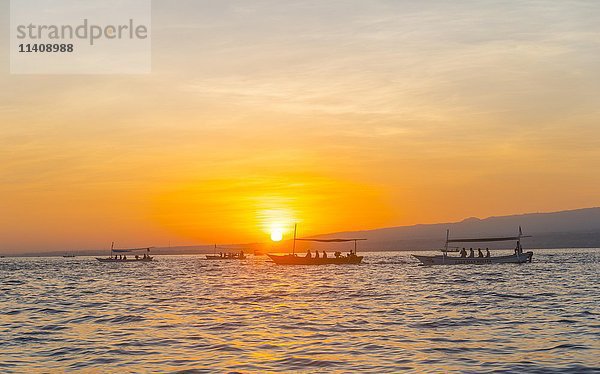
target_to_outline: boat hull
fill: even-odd
[[[132,258],[134,259],[124,259],[104,258],[96,258],[99,262],[108,263],[119,263],[140,262],[150,262],[153,260],[153,256],[148,258],[142,258],[138,259]]]
[[[338,265],[347,264],[359,264],[363,261],[363,256],[338,257],[318,258],[313,258],[301,257],[290,255],[274,255],[268,254],[272,261],[278,265],[317,265],[340,264]]]
[[[412,256],[416,258],[424,265],[453,265],[476,264],[478,265],[504,263],[520,263],[531,262],[533,254],[534,253],[530,251],[524,253],[505,256],[487,257],[455,257],[439,255],[434,256],[414,255]]]
[[[248,258],[246,256],[242,257],[236,256],[238,257],[225,257],[210,255],[206,255],[206,259],[209,260],[244,260]]]

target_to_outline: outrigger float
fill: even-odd
[[[296,238],[296,225],[294,231],[294,238],[292,250],[292,253],[287,255],[281,255],[267,254],[276,265],[315,265],[338,264],[359,264],[363,261],[363,256],[357,256],[357,242],[368,239],[352,239],[324,239]],[[329,243],[354,242],[354,249],[349,252],[346,256],[342,256],[340,252],[335,252],[334,257],[328,257],[322,256],[318,257],[306,256],[299,256],[295,253],[296,241],[305,241]]]
[[[445,248],[441,250],[442,255],[431,256],[419,255],[412,255],[416,258],[424,265],[447,265],[470,264],[486,264],[509,263],[524,263],[532,261],[533,251],[524,252],[521,243],[521,239],[529,236],[524,236],[520,226],[518,236],[512,237],[473,238],[453,239],[449,239],[449,229],[447,232]],[[466,251],[460,257],[449,256],[448,252],[455,252],[455,249],[449,249],[449,243],[475,243],[488,242],[511,241],[516,241],[515,253],[511,255],[499,256],[466,256]]]
[[[150,256],[150,250],[152,247],[139,248],[123,249],[114,249],[114,241],[111,245],[111,255],[107,258],[101,258],[95,257],[99,262],[108,263],[138,262],[148,262],[152,261],[154,257]],[[140,251],[145,251],[142,256],[134,253]],[[133,253],[132,257],[128,258],[127,255],[129,253]]]

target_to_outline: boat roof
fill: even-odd
[[[241,248],[243,247],[237,248],[229,248],[225,247],[215,246],[214,249],[216,249],[224,251],[233,251],[240,252],[238,251],[243,251],[247,248]]]
[[[112,252],[121,253],[126,253],[136,251],[150,250],[153,247],[146,247],[142,248],[138,248],[122,249],[112,249]]]
[[[460,243],[473,242],[489,242],[504,241],[508,241],[521,240],[519,239],[525,236],[516,236],[514,237],[502,237],[480,238],[470,238],[452,239],[448,239],[447,242],[450,243],[455,243],[462,242]]]

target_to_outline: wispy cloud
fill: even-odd
[[[76,226],[78,214],[88,217],[86,203],[98,208],[90,222],[112,231],[112,210],[102,207],[112,200],[115,209],[144,219],[122,232],[150,232],[157,191],[184,191],[174,201],[180,210],[161,206],[173,227],[184,223],[176,217],[200,217],[193,212],[183,212],[187,198],[202,199],[194,191],[205,192],[227,206],[227,193],[244,197],[244,190],[255,190],[254,198],[285,205],[295,191],[314,197],[318,188],[330,199],[338,188],[343,198],[362,200],[364,225],[444,220],[466,216],[568,208],[582,204],[597,205],[600,146],[600,3],[593,1],[358,1],[239,1],[153,0],[153,73],[147,76],[10,76],[6,53],[0,57],[5,73],[0,75],[0,193],[4,198],[0,209],[21,218],[2,224],[0,234],[20,225],[57,221],[65,201],[77,200],[68,221]],[[0,0],[0,30],[8,30],[8,0]],[[242,204],[229,213],[239,219]],[[37,205],[26,214],[19,207]],[[339,198],[332,208],[344,209]],[[6,38],[0,38],[0,47],[6,48]],[[335,230],[335,221],[323,220]],[[313,187],[290,188],[298,183]],[[262,208],[277,212],[276,205]],[[324,203],[315,197],[313,206]],[[289,209],[302,212],[301,205]]]

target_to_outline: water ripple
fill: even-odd
[[[599,372],[600,291],[597,285],[600,260],[597,250],[537,250],[532,264],[521,265],[421,267],[406,253],[366,253],[366,263],[360,266],[278,267],[258,257],[242,262],[210,262],[194,256],[161,257],[153,264],[100,264],[92,258],[40,258],[0,260],[0,371],[6,373],[69,371],[213,373],[284,372],[469,372],[578,373]]]

